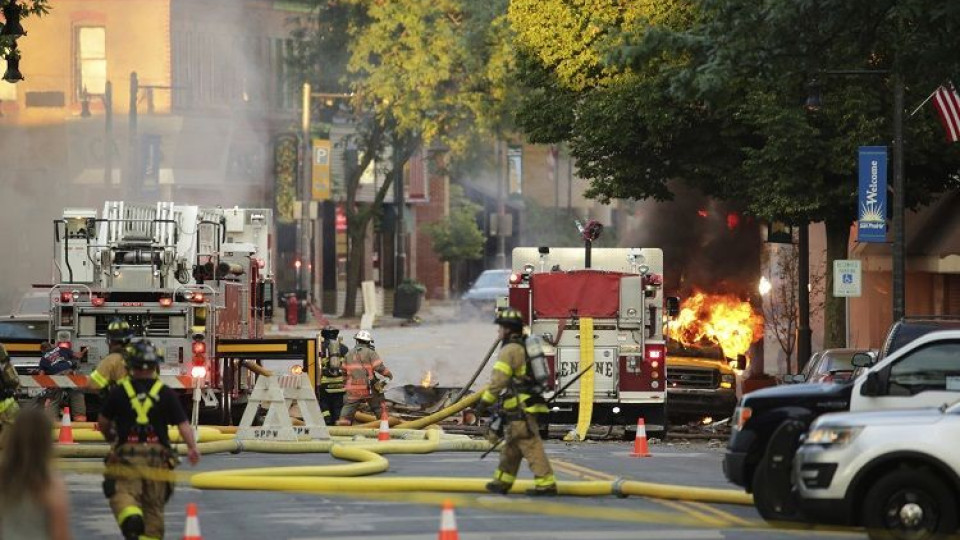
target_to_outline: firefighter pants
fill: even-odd
[[[319,400],[325,422],[329,424],[339,419],[344,403],[344,393],[342,390],[338,392],[330,392],[321,386],[319,390]]]
[[[535,488],[543,488],[555,485],[556,481],[551,467],[544,450],[543,442],[540,437],[537,423],[533,415],[529,414],[522,419],[510,421],[506,427],[504,440],[500,455],[499,465],[493,478],[511,486],[516,478],[522,459],[526,459],[530,468],[534,475]]]
[[[136,444],[119,446],[112,457],[108,461],[108,468],[115,474],[105,474],[104,493],[108,496],[111,508],[123,532],[124,521],[133,516],[139,516],[144,524],[144,531],[141,537],[161,539],[164,535],[164,507],[173,490],[173,483],[164,478],[172,471],[171,452],[160,444]]]
[[[363,403],[368,403],[372,413],[379,418],[385,409],[386,411],[382,393],[374,393],[370,396],[365,398],[357,398],[347,395],[338,421],[338,425],[352,425],[356,412]]]

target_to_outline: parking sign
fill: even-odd
[[[833,267],[833,295],[836,297],[861,297],[861,261],[857,260],[835,260]]]

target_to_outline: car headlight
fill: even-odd
[[[841,447],[846,445],[853,441],[863,428],[861,427],[818,427],[810,431],[803,444],[811,445],[815,445]]]
[[[730,389],[734,387],[736,383],[736,376],[733,374],[722,374],[721,377],[720,387],[724,389]]]

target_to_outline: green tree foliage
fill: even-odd
[[[463,188],[457,185],[450,185],[450,213],[443,220],[426,225],[426,231],[431,239],[433,250],[441,260],[450,263],[454,267],[453,276],[459,276],[459,267],[464,261],[476,260],[482,257],[486,239],[477,223],[477,214],[482,210],[481,206],[472,202],[464,195]],[[453,283],[454,290],[458,290],[458,283]]]
[[[50,5],[49,0],[32,0],[22,1],[18,4],[22,7],[20,22],[26,32],[29,33],[29,23],[28,19],[32,17],[39,17],[48,14],[50,10]],[[11,52],[15,45],[14,38],[4,37],[0,39],[0,57],[6,58]],[[6,6],[11,2],[7,1],[1,1],[0,6]],[[4,23],[0,23],[0,28],[3,28]]]
[[[955,53],[955,36],[960,24],[960,5],[932,0],[814,0],[798,2],[719,0],[699,2],[629,2],[614,0],[515,0],[509,14],[518,34],[520,77],[527,86],[517,119],[524,130],[541,142],[568,141],[581,175],[591,180],[590,196],[601,198],[670,199],[669,180],[679,180],[712,196],[742,203],[756,217],[796,222],[825,221],[828,237],[828,262],[846,256],[850,223],[855,219],[857,146],[890,144],[892,137],[892,94],[889,75],[831,76],[823,71],[856,69],[885,70],[904,77],[908,105],[916,104],[958,71],[960,60]],[[956,186],[960,149],[946,143],[931,106],[905,121],[907,204],[913,208]],[[826,346],[843,345],[842,303],[831,298],[825,310]],[[823,109],[813,114],[802,109],[808,83],[816,77],[823,85]],[[581,76],[567,64],[580,66]]]
[[[294,70],[321,88],[350,93],[358,134],[351,143],[362,157],[357,165],[347,167],[344,207],[347,218],[349,243],[347,291],[359,288],[366,231],[407,160],[420,145],[437,143],[448,147],[454,157],[469,151],[478,134],[500,129],[513,65],[506,14],[506,0],[475,2],[468,0],[410,0],[398,3],[373,0],[311,0],[316,15],[296,32],[298,54]],[[381,158],[387,145],[395,149],[385,179],[371,204],[356,201],[361,174],[374,159]],[[352,316],[355,311],[354,295],[348,293],[344,316]]]

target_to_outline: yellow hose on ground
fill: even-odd
[[[198,430],[198,442],[206,442],[222,440],[232,440],[234,436],[222,433],[218,430],[208,427],[201,426]],[[73,438],[75,442],[105,442],[102,432],[88,429],[75,429],[73,432]],[[167,431],[171,442],[180,442],[180,435],[178,429],[171,429]],[[58,430],[53,435],[56,439],[58,436]]]

